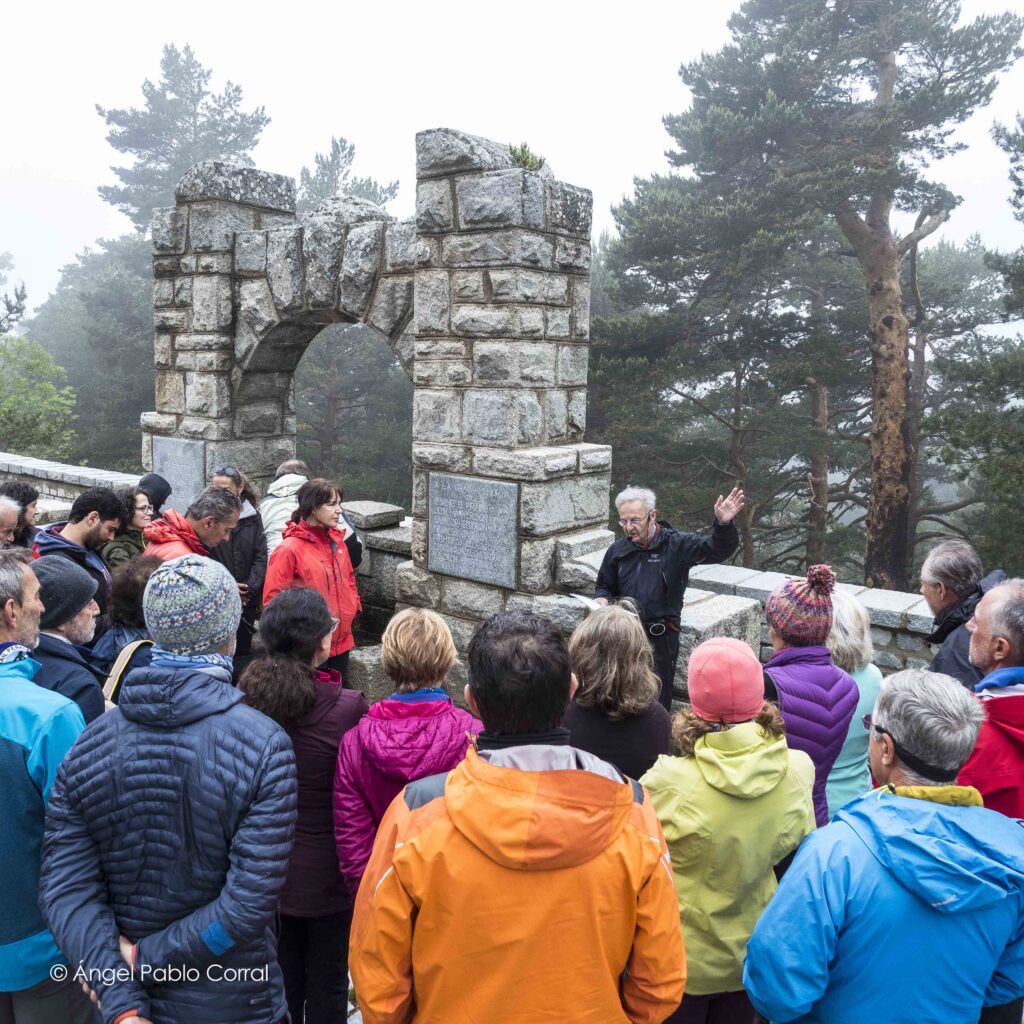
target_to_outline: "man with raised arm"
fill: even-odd
[[[679,621],[690,569],[695,565],[719,563],[730,557],[738,547],[739,535],[733,521],[745,504],[744,492],[735,487],[726,498],[720,495],[714,506],[715,520],[710,538],[676,531],[667,522],[658,520],[654,491],[631,485],[617,495],[615,502],[624,536],[612,544],[606,552],[599,573],[595,592],[597,603],[604,604],[626,597],[636,601],[652,650],[656,672],[661,680],[660,702],[671,711],[672,687],[679,647]]]

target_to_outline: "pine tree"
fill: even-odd
[[[188,45],[179,51],[173,44],[164,46],[161,61],[161,80],[155,84],[147,79],[142,86],[145,108],[109,109],[96,105],[96,110],[110,128],[106,139],[118,152],[135,158],[131,165],[111,168],[122,184],[98,188],[100,196],[128,216],[141,233],[148,229],[154,207],[174,205],[174,186],[191,167],[200,161],[218,159],[252,165],[250,153],[270,119],[261,107],[247,113],[242,110],[242,89],[229,81],[221,93],[215,95],[209,88],[212,72],[202,66]]]
[[[910,480],[914,459],[909,430],[909,327],[900,269],[909,252],[947,219],[959,200],[924,174],[927,164],[963,148],[951,139],[953,129],[990,98],[998,75],[1015,59],[1024,20],[1009,14],[982,17],[962,26],[956,0],[747,0],[730,21],[732,43],[682,68],[680,76],[694,98],[689,111],[664,119],[677,147],[669,159],[683,175],[658,176],[637,183],[636,195],[616,211],[624,244],[619,272],[624,292],[667,309],[685,306],[692,321],[707,296],[760,262],[779,258],[826,219],[838,225],[859,267],[865,293],[870,344],[871,488],[866,524],[865,579],[875,587],[909,587]],[[918,215],[916,227],[901,239],[891,225],[896,210]]]
[[[351,171],[355,156],[355,146],[343,137],[332,137],[327,154],[315,153],[313,168],[303,167],[300,173],[298,196],[298,208],[300,212],[311,209],[324,199],[337,195],[348,194],[369,200],[382,207],[397,195],[399,186],[397,179],[383,185],[370,177],[351,177]]]

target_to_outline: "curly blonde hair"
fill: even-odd
[[[573,632],[569,645],[570,660],[579,685],[575,700],[581,706],[594,708],[613,721],[641,713],[654,702],[660,691],[660,681],[654,672],[651,648],[638,616],[626,606],[611,605],[593,612]]]
[[[407,608],[395,615],[388,624],[383,635],[381,645],[381,661],[384,671],[395,684],[397,692],[411,692],[421,688],[441,685],[445,678],[458,661],[456,649],[449,626],[437,613],[424,608]]]
[[[727,723],[711,722],[697,716],[687,705],[675,715],[672,722],[672,736],[680,753],[684,756],[692,756],[698,740],[709,733],[717,731]],[[785,727],[781,713],[774,704],[765,701],[761,709],[753,720],[759,726],[766,737],[785,736]]]

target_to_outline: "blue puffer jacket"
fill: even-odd
[[[775,1024],[977,1024],[982,1005],[1004,1005],[1024,994],[1024,831],[1019,822],[979,806],[955,806],[879,789],[843,806],[832,823],[807,837],[749,940],[743,984],[757,1010]],[[959,788],[959,793],[977,796],[976,791]]]
[[[155,665],[129,673],[117,708],[90,725],[60,769],[47,812],[39,906],[69,963],[97,971],[125,967],[118,951],[118,933],[137,943],[135,978],[95,984],[106,1024],[128,1010],[163,1024],[277,1024],[287,1012],[273,926],[279,893],[285,880],[297,811],[295,763],[288,735],[270,719],[244,705],[225,668],[172,668]],[[191,972],[185,982],[161,978],[167,967]]]

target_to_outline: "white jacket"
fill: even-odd
[[[268,545],[268,552],[272,553],[282,540],[282,531],[298,505],[296,496],[299,489],[308,479],[298,474],[287,474],[272,482],[267,489],[267,496],[261,501],[259,509]]]

